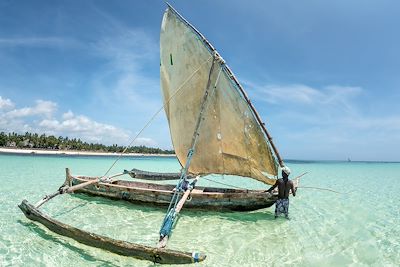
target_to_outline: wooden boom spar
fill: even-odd
[[[254,114],[260,126],[267,137],[268,140],[277,158],[278,162],[281,167],[284,167],[284,163],[282,158],[281,158],[280,154],[275,145],[273,141],[273,139],[266,127],[264,122],[261,119],[257,111],[251,102],[246,92],[237,79],[231,70],[227,65],[225,65],[225,69],[228,74],[230,77],[235,83],[241,93]]]

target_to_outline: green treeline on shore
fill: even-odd
[[[56,137],[52,135],[48,136],[44,134],[40,135],[33,133],[26,132],[25,134],[19,134],[14,132],[10,133],[0,132],[0,147],[22,148],[39,149],[64,150],[73,150],[97,152],[122,152],[125,147],[115,144],[108,146],[96,143],[88,143],[76,138],[69,139],[68,137],[61,137],[63,136]],[[174,150],[164,150],[159,148],[155,148],[143,146],[132,146],[127,149],[126,153],[158,154],[174,154]]]

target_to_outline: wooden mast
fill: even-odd
[[[220,57],[216,52],[210,68],[210,69],[207,83],[201,105],[200,110],[192,137],[191,144],[187,157],[185,166],[182,170],[181,176],[179,181],[176,187],[176,191],[172,199],[166,215],[163,222],[160,232],[160,239],[157,248],[164,248],[166,245],[170,234],[171,234],[173,225],[176,217],[179,213],[194,187],[199,177],[196,178],[189,187],[185,189],[184,195],[180,198],[179,202],[176,203],[179,192],[182,188],[182,183],[186,178],[187,172],[188,172],[192,157],[195,151],[195,147],[198,139],[199,134],[199,130],[204,119],[203,114],[207,106],[210,94],[211,77],[212,77],[214,71],[215,65],[220,62]],[[216,81],[218,81],[219,76],[217,76]],[[171,205],[175,202],[174,206]],[[216,82],[214,88],[216,87]]]

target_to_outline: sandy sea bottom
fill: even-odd
[[[169,242],[169,248],[187,251],[198,250],[209,256],[201,266],[397,266],[400,261],[400,163],[289,162],[295,176],[307,171],[307,175],[302,178],[301,185],[323,187],[343,192],[342,194],[305,188],[298,190],[298,196],[290,200],[290,221],[283,219],[274,220],[272,208],[249,212],[216,213],[184,210]],[[0,266],[88,266],[152,266],[152,263],[121,256],[83,245],[73,240],[55,234],[43,227],[26,219],[16,206],[25,198],[34,203],[45,194],[55,191],[64,181],[66,167],[70,167],[74,174],[102,175],[115,158],[35,156],[0,155]],[[155,246],[158,237],[158,231],[165,212],[164,208],[147,207],[77,194],[60,196],[44,206],[44,211],[59,220],[77,227],[114,238]],[[121,160],[113,171],[118,172],[124,169],[135,168],[157,171],[179,171],[179,165],[174,158],[130,158]],[[210,177],[222,182],[250,188],[266,188],[257,182],[236,177]],[[211,182],[203,180],[199,184],[219,186]]]

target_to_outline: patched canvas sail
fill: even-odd
[[[163,17],[160,40],[161,65],[160,66],[161,84],[165,107],[165,111],[168,119],[172,141],[177,157],[181,164],[185,165],[203,100],[209,78],[210,76],[210,84],[207,104],[203,114],[204,119],[199,129],[199,134],[192,160],[188,171],[195,174],[229,174],[250,177],[268,184],[273,184],[275,180],[269,179],[268,175],[275,176],[277,172],[277,164],[268,142],[252,110],[230,75],[230,71],[223,62],[215,61],[211,73],[210,72],[214,59],[215,49],[206,41],[202,35],[198,32],[169,6]]]

